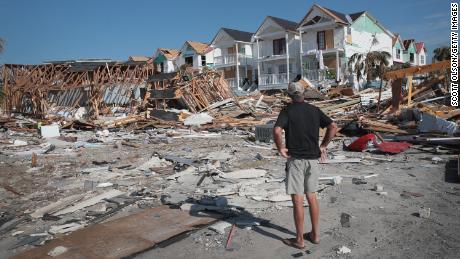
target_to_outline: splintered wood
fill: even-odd
[[[182,93],[182,98],[191,112],[197,112],[211,105],[212,103],[234,97],[231,91],[223,77],[218,74],[214,72],[209,72],[201,74],[194,78],[190,81],[179,82],[179,85],[183,84],[179,89]]]

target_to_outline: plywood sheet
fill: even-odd
[[[187,212],[176,209],[171,209],[167,206],[161,206],[156,208],[146,210],[140,213],[117,219],[109,222],[93,225],[74,232],[66,236],[61,236],[42,246],[27,251],[11,258],[52,258],[47,256],[48,252],[58,246],[62,246],[67,247],[68,251],[54,258],[119,258],[127,256],[143,251],[152,247],[161,242],[180,234],[215,222],[218,216],[214,217],[200,217],[192,216]]]

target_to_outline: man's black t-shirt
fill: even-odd
[[[323,128],[329,126],[333,121],[317,107],[304,102],[293,102],[285,107],[279,114],[275,127],[280,127],[285,130],[286,144],[289,155],[294,158],[309,159],[316,159],[320,157],[319,140],[319,128]]]

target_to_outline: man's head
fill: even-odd
[[[304,87],[298,82],[290,82],[287,89],[288,96],[291,97],[294,102],[303,102],[304,100]]]

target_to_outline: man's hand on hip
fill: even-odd
[[[288,153],[288,149],[286,148],[281,148],[280,150],[279,148],[279,153],[280,153],[282,157],[287,158],[289,158],[290,157]]]
[[[327,159],[327,148],[324,146],[320,146],[321,155],[320,159],[320,163],[321,161],[322,163],[326,161]]]

